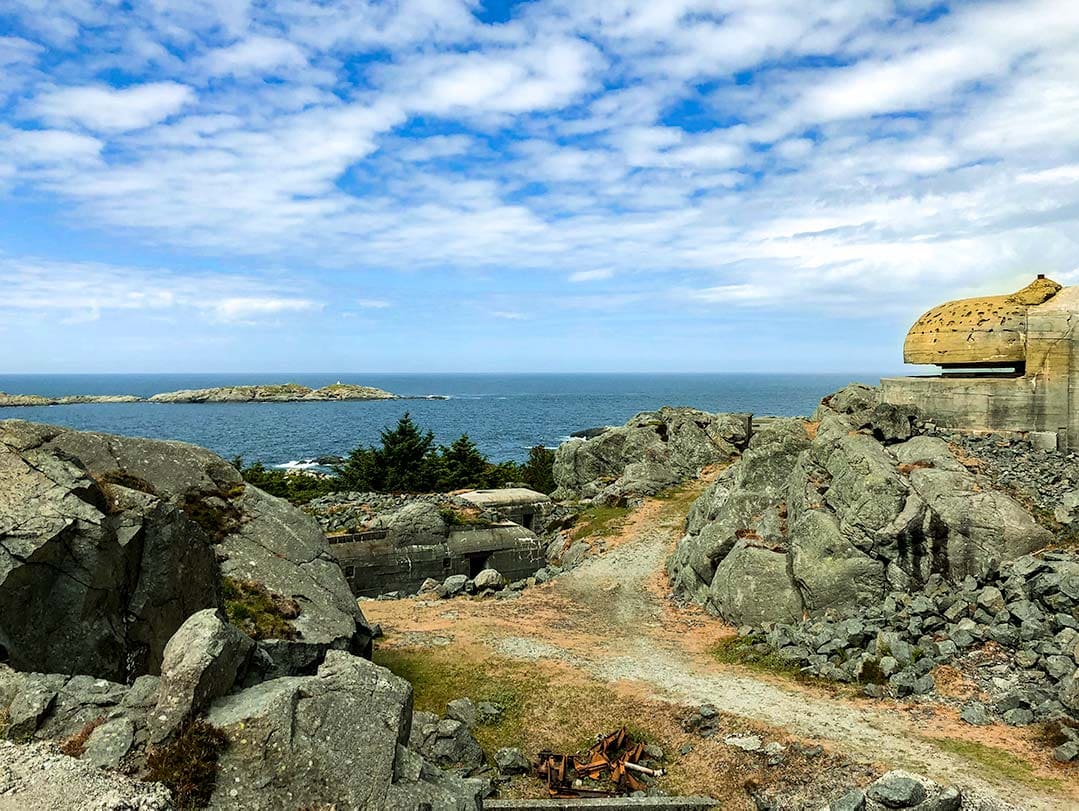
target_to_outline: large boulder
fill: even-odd
[[[696,475],[707,465],[730,461],[749,441],[751,417],[747,414],[713,414],[689,408],[664,408],[657,411],[639,414],[620,427],[611,428],[590,439],[576,438],[562,444],[556,452],[553,473],[558,488],[553,496],[558,499],[594,498],[598,501],[614,503],[645,495],[651,495],[673,484]]]
[[[412,720],[412,693],[410,684],[368,661],[340,651],[329,651],[316,676],[276,678],[215,701],[206,718],[230,738],[219,762],[219,774],[212,804],[215,808],[249,810],[326,806],[353,808],[410,809],[425,807],[452,809],[478,809],[483,784],[453,777],[430,765],[407,748]]]
[[[708,606],[735,625],[759,625],[772,622],[796,622],[803,616],[802,599],[788,571],[787,554],[770,549],[747,540],[739,540],[731,551],[718,566],[710,590]]]
[[[176,505],[158,497],[141,477],[123,476],[116,467],[95,475],[72,454],[54,444],[69,431],[18,421],[0,421],[0,655],[16,669],[63,673],[84,673],[118,681],[158,669],[166,641],[190,612],[220,604],[219,578],[211,541],[203,528]]]
[[[238,629],[228,624],[217,610],[207,609],[190,616],[166,645],[162,668],[158,702],[152,717],[153,740],[162,741],[175,732],[183,722],[205,709],[211,701],[230,692],[237,680],[241,678],[254,649],[255,643]]]
[[[192,445],[77,431],[16,420],[0,421],[0,658],[20,670],[87,674],[122,682],[160,670],[165,645],[188,616],[205,608],[222,608],[221,576],[255,582],[299,605],[293,638],[264,641],[283,672],[312,673],[327,648],[345,649],[361,654],[370,650],[370,632],[316,522],[288,504],[244,483],[237,470],[215,454]]]

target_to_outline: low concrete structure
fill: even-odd
[[[904,361],[913,364],[936,364],[943,372],[935,376],[888,378],[882,380],[882,399],[891,404],[916,406],[925,418],[943,427],[962,430],[1006,432],[1030,436],[1039,446],[1079,449],[1079,287],[1064,287],[1040,275],[1032,284],[1012,295],[961,300],[938,306],[921,317],[909,331],[904,348]]]
[[[544,547],[534,533],[515,523],[506,521],[488,525],[464,526],[451,530],[446,538],[429,544],[396,546],[389,537],[389,530],[379,529],[357,533],[328,536],[332,552],[338,560],[355,595],[372,597],[396,591],[415,592],[428,577],[441,581],[452,575],[463,574],[471,579],[486,568],[497,569],[509,582],[530,576],[546,564]]]
[[[494,513],[504,520],[514,522],[530,530],[534,530],[537,518],[548,514],[552,508],[552,501],[550,497],[537,491],[521,487],[471,491],[462,493],[459,496],[480,508]]]

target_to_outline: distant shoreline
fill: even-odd
[[[37,395],[0,393],[0,407],[30,407],[64,405],[134,403],[178,404],[207,403],[273,403],[374,401],[415,399],[434,400],[450,399],[443,395],[404,397],[378,388],[338,383],[316,389],[292,383],[282,384],[231,386],[200,389],[187,389],[156,394],[146,398],[133,395],[70,395],[51,397]]]

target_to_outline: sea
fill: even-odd
[[[380,431],[393,426],[406,411],[442,445],[466,433],[492,461],[523,461],[533,445],[554,447],[577,431],[626,422],[632,415],[667,405],[693,407],[712,412],[749,412],[759,415],[794,416],[810,414],[824,396],[854,381],[877,385],[880,374],[362,374],[126,374],[0,375],[0,392],[49,396],[76,394],[130,394],[144,397],[180,389],[293,382],[315,388],[338,382],[375,386],[412,399],[381,401],[212,404],[129,403],[0,408],[0,419],[22,419],[117,434],[184,441],[206,447],[226,458],[293,468],[313,467],[318,457],[343,456],[354,447],[378,443]]]

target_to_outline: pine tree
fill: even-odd
[[[543,446],[534,446],[530,451],[528,460],[521,468],[521,478],[535,490],[549,495],[557,488],[553,476],[553,466],[556,452]]]
[[[373,462],[381,475],[380,489],[389,492],[426,492],[431,490],[435,484],[430,456],[434,436],[432,432],[421,433],[407,411],[401,418],[395,428],[381,431],[382,447],[375,449]]]
[[[447,491],[465,488],[477,488],[485,485],[485,478],[490,464],[467,434],[463,434],[447,448],[443,447],[440,454],[439,488]]]

